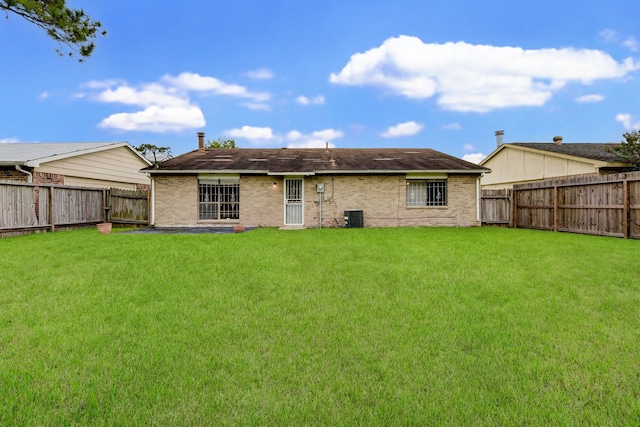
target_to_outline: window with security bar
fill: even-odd
[[[447,180],[408,180],[406,184],[406,203],[408,207],[427,206],[447,206]]]
[[[239,182],[226,182],[221,179],[216,181],[201,181],[199,184],[199,220],[239,219]]]

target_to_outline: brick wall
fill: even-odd
[[[406,207],[406,176],[404,175],[382,176],[377,175],[357,176],[314,176],[305,181],[305,225],[311,227],[320,227],[320,205],[313,200],[322,197],[322,219],[323,227],[329,226],[344,225],[344,210],[355,209],[363,211],[364,223],[366,227],[425,226],[476,226],[480,224],[476,219],[476,176],[449,175],[447,182],[447,206],[429,207]],[[325,183],[325,191],[322,195],[316,192],[317,183]],[[324,202],[324,195],[328,200]]]
[[[197,225],[197,221],[198,209],[197,205],[198,199],[198,182],[196,176],[159,176],[154,179],[155,183],[155,225],[160,226],[193,226]]]
[[[52,173],[34,172],[33,175],[33,182],[37,184],[51,184],[64,185],[65,181],[64,175]]]
[[[284,181],[282,177],[264,176],[241,176],[240,183],[240,222],[248,226],[265,226],[278,227],[284,225]]]
[[[28,175],[18,171],[13,167],[0,167],[0,181],[4,180],[5,181],[11,181],[28,182]]]
[[[344,224],[344,209],[363,209],[365,227],[426,226],[477,226],[481,224],[476,220],[476,177],[468,175],[449,175],[447,186],[448,204],[442,207],[406,207],[406,178],[403,174],[390,176],[368,175],[312,176],[304,179],[304,222],[306,227],[320,227],[320,204],[313,201],[323,196],[322,211],[323,227],[333,227]],[[198,181],[196,176],[162,176],[155,178],[155,200],[156,206],[155,225],[160,226],[208,226],[227,225],[240,222],[247,226],[282,226],[284,222],[284,181],[282,177],[264,176],[240,176],[240,221],[198,221]],[[325,183],[325,192],[319,195],[315,189],[318,183]]]

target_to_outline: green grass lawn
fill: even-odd
[[[331,229],[296,231],[262,229],[235,235],[101,235],[95,229],[0,239],[0,425],[499,425],[640,425],[640,241],[528,230],[486,229],[403,228],[399,229]]]

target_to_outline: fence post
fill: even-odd
[[[107,222],[111,222],[112,217],[111,212],[112,202],[111,195],[111,191],[112,190],[108,189],[106,191],[106,200],[108,203],[107,209],[106,212],[106,220]]]
[[[628,178],[623,181],[623,217],[622,221],[623,229],[623,236],[625,239],[629,238],[630,224],[630,191]]]
[[[558,205],[559,201],[559,189],[557,185],[554,185],[553,189],[554,191],[554,196],[553,219],[553,231],[557,232],[559,228],[559,209]]]
[[[510,188],[512,189],[507,190],[507,201],[509,208],[509,228],[510,228],[514,227],[513,218],[513,188]]]
[[[107,189],[103,189],[102,193],[103,197],[102,196],[103,202],[103,222],[110,222],[110,191]]]
[[[50,231],[53,232],[55,231],[54,210],[54,194],[53,196],[54,190],[54,186],[49,186],[48,197],[48,214],[50,226]]]
[[[513,228],[517,228],[517,217],[518,213],[517,206],[517,190],[513,189],[512,190],[512,210]]]

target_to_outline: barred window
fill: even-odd
[[[447,180],[408,180],[406,183],[407,188],[406,199],[406,203],[408,207],[417,206],[447,206]]]
[[[218,179],[218,180],[199,181],[199,220],[239,219],[239,182],[232,182]]]

